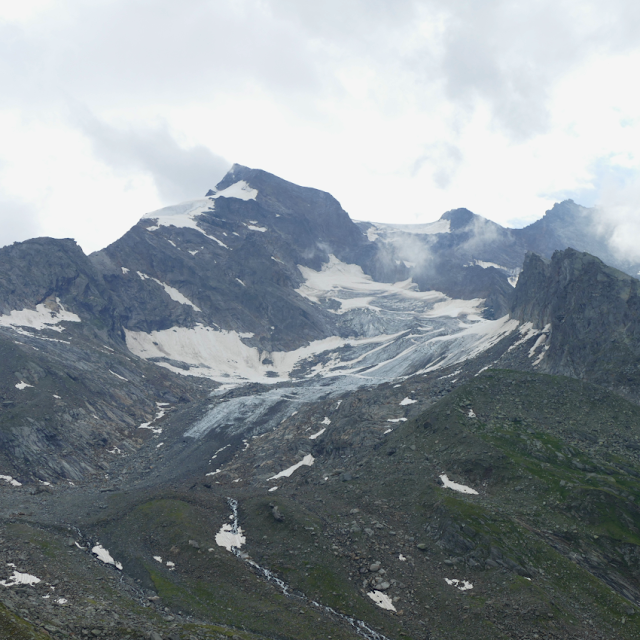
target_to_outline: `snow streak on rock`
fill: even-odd
[[[282,477],[289,477],[299,468],[303,466],[312,466],[314,462],[314,457],[310,454],[308,454],[299,462],[288,468],[267,479],[269,480],[278,479]]]

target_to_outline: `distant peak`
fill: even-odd
[[[481,218],[464,207],[452,210],[448,211],[441,216],[441,220],[448,220],[450,223],[450,230],[455,231],[466,227],[476,218]]]
[[[211,196],[231,186],[239,181],[243,181],[249,184],[252,177],[253,177],[258,173],[262,173],[261,170],[254,169],[235,163],[232,166],[219,183],[212,189],[207,192],[206,196]]]

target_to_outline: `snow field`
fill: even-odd
[[[13,327],[28,327],[37,330],[49,329],[60,332],[64,331],[64,327],[55,326],[62,322],[81,322],[81,319],[75,314],[66,310],[58,298],[56,298],[56,304],[49,302],[37,305],[35,310],[29,309],[13,310],[7,315],[0,316],[0,326]]]

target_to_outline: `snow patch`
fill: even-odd
[[[533,323],[527,322],[519,326],[518,331],[521,337],[509,347],[508,352],[513,350],[528,340],[532,337],[538,334],[538,331],[533,327]]]
[[[474,260],[473,263],[474,265],[482,267],[484,269],[491,267],[495,268],[499,270],[508,271],[512,270],[492,262],[488,262],[479,260]]]
[[[327,425],[327,426],[331,424],[331,420],[327,417],[325,416],[323,420],[320,424]]]
[[[261,232],[266,232],[267,228],[266,227],[262,227],[250,224],[245,224],[246,227],[250,230]]]
[[[543,347],[537,358],[533,362],[533,366],[539,365],[550,346],[549,338],[551,333],[551,324],[547,324],[543,329],[540,335],[531,349],[528,354],[529,358],[534,357],[536,351],[539,347]]]
[[[209,235],[201,228],[197,224],[196,218],[207,212],[212,212],[214,209],[214,203],[212,198],[205,198],[186,202],[161,209],[144,215],[141,220],[155,220],[155,225],[147,227],[146,231],[153,232],[164,226],[171,226],[179,228],[190,228],[195,230],[228,249],[226,245],[213,236]]]
[[[81,322],[80,317],[73,313],[66,310],[58,297],[54,302],[50,300],[36,306],[35,310],[31,309],[13,310],[7,315],[0,316],[0,326],[13,327],[28,327],[37,330],[49,329],[61,332],[65,328],[56,326],[61,322]]]
[[[326,431],[326,428],[323,428],[316,433],[310,436],[309,435],[309,439],[315,440],[317,438],[321,435]]]
[[[241,180],[222,190],[214,193],[215,194],[210,197],[215,198],[223,197],[228,198],[237,198],[246,201],[251,200],[255,200],[258,194],[258,190],[251,187],[249,185],[246,181]]]
[[[307,454],[301,461],[294,465],[288,468],[269,478],[267,480],[277,479],[283,477],[289,477],[299,468],[303,466],[312,466],[314,463],[314,458],[311,454]]]
[[[219,531],[216,535],[215,540],[217,545],[225,548],[229,551],[235,548],[238,549],[242,547],[246,542],[246,538],[243,534],[242,527],[236,527],[232,524],[226,523],[228,524],[223,524]]]
[[[417,400],[406,397],[399,403],[401,407],[402,406],[410,405],[418,402],[417,401]]]
[[[151,430],[155,434],[161,434],[164,430],[161,428],[155,428],[151,425],[161,418],[166,414],[166,410],[159,407],[168,403],[156,403],[159,409],[156,415],[152,421],[139,425],[137,429],[147,429]]]
[[[22,381],[19,383],[15,384],[15,388],[20,389],[18,390],[23,390],[26,388],[33,388],[33,385],[31,385]]]
[[[35,576],[31,575],[27,573],[22,573],[14,570],[12,575],[6,580],[0,581],[0,584],[6,587],[9,587],[17,585],[26,585],[31,586],[41,582],[41,580]]]
[[[114,560],[110,553],[103,547],[98,542],[92,549],[92,553],[97,556],[99,560],[106,564],[110,564],[114,566],[119,570],[122,570],[123,566],[120,562]]]
[[[11,476],[5,475],[0,475],[0,479],[5,481],[15,487],[16,487],[23,486],[21,485],[23,484],[16,480]]]
[[[383,609],[392,611],[396,611],[391,598],[387,595],[380,591],[372,591],[367,593],[368,597],[369,597],[374,601],[376,605]]]
[[[465,580],[451,579],[445,578],[446,583],[457,588],[461,591],[465,591],[468,590],[473,589],[473,584]]]
[[[128,382],[129,381],[125,378],[121,376],[109,369],[108,368],[109,373],[110,373],[116,377],[126,382]]]
[[[445,488],[448,488],[461,493],[469,494],[478,495],[477,491],[469,487],[453,482],[449,480],[447,474],[443,474],[439,476]]]

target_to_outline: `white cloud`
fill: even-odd
[[[151,177],[162,200],[173,203],[191,199],[196,195],[202,196],[219,182],[232,164],[201,145],[185,148],[178,144],[165,123],[154,128],[120,129],[100,121],[84,110],[78,113],[76,124],[91,142],[95,155],[106,164],[122,175],[141,172]]]
[[[605,184],[594,218],[595,229],[607,238],[610,246],[621,258],[633,263],[640,263],[640,179],[636,179],[621,187],[617,184]]]
[[[74,235],[86,250],[96,249],[119,236],[145,212],[181,199],[199,197],[230,161],[263,168],[295,182],[331,191],[354,218],[411,222],[433,220],[447,210],[461,205],[499,222],[534,220],[560,196],[597,201],[603,184],[598,172],[603,163],[639,174],[640,104],[633,82],[640,60],[640,5],[624,0],[509,1],[348,0],[307,3],[291,0],[194,1],[179,5],[168,0],[27,1],[18,4],[0,3],[0,132],[0,181],[4,200],[29,210],[23,229],[0,228],[0,245],[28,234]]]

